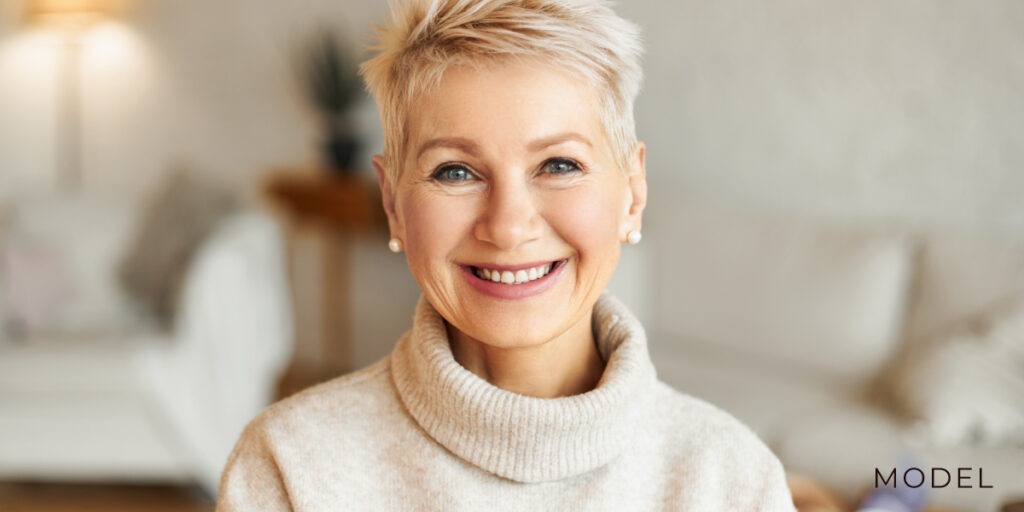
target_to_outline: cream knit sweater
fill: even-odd
[[[218,511],[283,510],[310,511],[369,510],[551,510],[794,511],[781,463],[753,432],[726,413],[698,399],[677,392],[657,380],[640,323],[619,301],[605,292],[594,307],[593,329],[606,369],[597,388],[581,395],[551,399],[522,396],[494,386],[459,365],[451,353],[442,317],[421,297],[411,330],[402,337],[388,357],[364,369],[304,391],[265,410],[246,428],[228,461],[221,483]]]

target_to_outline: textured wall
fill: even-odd
[[[647,83],[637,108],[640,135],[648,142],[651,179],[668,198],[681,190],[812,212],[954,223],[967,228],[1024,232],[1024,212],[1017,199],[1024,186],[1024,3],[1017,2],[782,0],[768,3],[742,0],[707,1],[623,1],[619,11],[645,27]],[[83,49],[84,153],[87,179],[100,186],[142,186],[153,172],[175,160],[190,161],[214,171],[249,176],[271,166],[311,160],[315,155],[316,123],[296,94],[288,69],[287,47],[303,30],[327,19],[350,27],[354,38],[365,42],[370,23],[386,13],[384,2],[342,2],[206,1],[201,8],[186,2],[147,0],[125,19],[127,28],[107,35],[121,48],[105,56]],[[0,5],[0,183],[15,186],[48,184],[53,172],[53,107],[57,46],[34,42],[14,20],[19,1],[8,0]],[[376,132],[372,105],[366,105],[367,133]]]
[[[646,87],[638,106],[639,132],[648,143],[651,180],[666,185],[654,189],[666,198],[685,191],[778,208],[846,218],[900,219],[918,223],[955,226],[960,229],[1009,233],[1024,240],[1024,37],[1024,3],[1012,0],[977,2],[921,0],[902,1],[788,0],[758,2],[746,0],[622,2],[621,12],[644,25],[647,38]],[[655,218],[670,223],[670,213]]]
[[[674,197],[691,194],[828,217],[891,220],[1024,237],[1024,5],[1020,1],[851,0],[632,0],[620,2],[619,12],[645,27],[647,82],[636,109],[640,135],[647,142],[652,195],[647,224],[647,240],[671,235]],[[83,48],[84,162],[89,187],[138,193],[163,169],[177,160],[249,181],[273,166],[313,161],[317,136],[316,122],[297,95],[288,69],[287,48],[303,30],[325,21],[351,27],[354,38],[365,41],[372,22],[387,13],[386,2],[238,0],[141,0],[122,26],[105,31],[108,50]],[[15,22],[17,0],[0,1],[0,197],[49,187],[54,173],[53,132],[57,46]],[[657,269],[644,269],[643,246],[628,251],[617,286],[642,305],[644,281]],[[381,144],[372,104],[360,111],[373,148]],[[367,283],[358,291],[376,305],[387,297]],[[384,248],[366,248],[361,257],[369,260]],[[378,333],[367,323],[358,332]]]
[[[290,68],[290,51],[310,28],[323,24],[352,25],[353,39],[360,40],[370,31],[370,21],[387,10],[376,3],[242,1],[181,2],[170,0],[141,0],[117,23],[98,26],[84,36],[81,51],[81,83],[84,175],[89,189],[138,191],[145,188],[157,173],[178,162],[249,180],[273,167],[312,161],[316,156],[319,127],[299,93]],[[55,111],[61,45],[52,32],[18,24],[19,0],[5,0],[0,5],[0,142],[0,187],[5,195],[15,190],[44,190],[53,184]],[[373,106],[368,103],[363,116],[375,118]],[[372,118],[366,131],[377,132]]]

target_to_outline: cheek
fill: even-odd
[[[586,261],[614,258],[617,253],[619,233],[619,218],[617,214],[620,197],[608,187],[583,187],[560,194],[550,205],[548,218],[552,220],[553,227],[565,241],[579,251],[581,260]]]
[[[453,215],[453,212],[467,212],[472,208],[472,204],[462,204],[463,199],[447,197],[437,197],[428,193],[412,193],[402,199],[400,214],[405,228],[405,240],[407,260],[414,273],[425,271],[433,266],[443,266],[447,264],[448,257],[461,241],[469,228],[470,216],[464,215]]]

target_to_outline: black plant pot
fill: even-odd
[[[333,173],[341,175],[349,175],[357,172],[355,164],[361,145],[360,141],[356,138],[350,135],[340,134],[334,134],[327,139],[323,144],[324,157],[330,171]]]

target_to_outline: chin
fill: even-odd
[[[462,331],[466,334],[488,346],[507,349],[532,347],[542,345],[555,338],[564,330],[548,326],[538,326],[524,325],[520,322],[504,322],[500,321],[491,323],[485,326],[476,326],[470,332]]]

